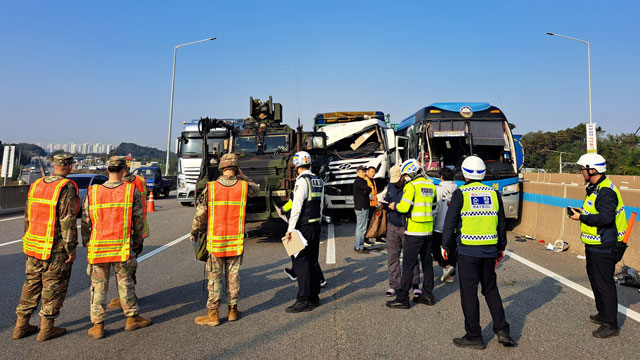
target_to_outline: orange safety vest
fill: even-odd
[[[40,178],[30,186],[27,205],[27,211],[29,223],[28,228],[23,238],[23,250],[26,255],[31,256],[40,260],[49,260],[54,240],[55,230],[57,206],[61,190],[70,182],[76,187],[76,196],[78,192],[77,184],[69,179],[62,179],[49,183],[44,182],[44,178]]]
[[[92,225],[92,230],[88,248],[88,263],[93,264],[128,261],[130,254],[130,243],[132,223],[132,215],[135,187],[133,183],[125,183],[115,188],[108,188],[102,185],[92,185],[88,192],[89,214]]]
[[[218,182],[214,181],[207,183],[209,196],[208,201],[208,218],[207,241],[207,251],[217,257],[225,257],[238,256],[243,253],[243,247],[245,232],[245,224],[246,208],[248,192],[248,182],[243,180],[239,180],[232,186],[225,186]]]
[[[150,233],[147,218],[147,212],[146,201],[147,191],[146,180],[142,176],[138,175],[134,175],[135,179],[132,183],[136,186],[135,187],[141,195],[143,208],[144,227],[143,234],[143,239],[149,236]]]
[[[377,196],[377,187],[375,181],[366,177],[365,176],[368,186],[373,190],[370,194],[370,207],[377,207],[378,203]]]

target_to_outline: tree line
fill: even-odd
[[[579,173],[579,168],[573,165],[586,150],[586,124],[580,124],[575,127],[557,131],[544,132],[540,131],[527,133],[523,136],[522,141],[525,151],[524,167],[529,168],[543,169],[549,172],[559,172],[559,152],[563,152],[561,162],[566,163],[562,172]],[[640,136],[631,133],[613,134],[606,134],[602,128],[598,127],[597,131],[598,137],[597,147],[599,152],[607,161],[607,172],[611,174],[624,175],[640,175]]]

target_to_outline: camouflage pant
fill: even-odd
[[[226,275],[226,301],[228,306],[237,305],[238,301],[240,285],[239,276],[239,269],[242,262],[242,255],[229,257],[217,257],[211,254],[208,262],[207,260],[208,280],[208,295],[207,308],[211,310],[218,310],[220,306],[222,287],[222,281],[223,271]]]
[[[133,316],[138,314],[137,300],[134,283],[133,276],[137,267],[137,261],[135,257],[131,257],[128,261],[117,263],[107,263],[90,265],[91,287],[91,296],[90,315],[92,323],[96,323],[105,321],[107,317],[106,309],[107,301],[107,294],[109,283],[110,271],[111,265],[113,267],[118,288],[118,292],[123,311],[126,316]]]
[[[67,253],[52,253],[49,260],[39,260],[31,256],[27,256],[25,268],[26,280],[22,289],[21,297],[16,310],[17,316],[31,316],[38,306],[41,298],[42,300],[40,315],[46,318],[55,318],[59,315],[59,311],[63,304],[67,291],[72,268],[72,264],[66,264],[65,262],[68,258]]]

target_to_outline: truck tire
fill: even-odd
[[[170,188],[165,188],[164,191],[164,197],[167,198],[169,197],[170,193]]]

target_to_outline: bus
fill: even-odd
[[[427,176],[435,183],[439,184],[439,170],[444,167],[449,167],[455,170],[455,180],[459,187],[464,183],[460,164],[467,156],[476,155],[486,163],[487,171],[483,184],[490,186],[501,194],[506,218],[517,219],[519,215],[520,203],[520,171],[521,165],[517,162],[522,151],[511,130],[516,126],[509,122],[503,112],[498,108],[488,103],[464,102],[453,102],[449,103],[434,103],[419,110],[395,126],[395,141],[396,163],[413,158],[417,159],[422,165]]]

